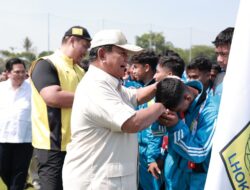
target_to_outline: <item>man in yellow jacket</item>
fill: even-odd
[[[83,76],[85,72],[78,65],[86,54],[90,44],[91,38],[88,32],[85,28],[78,26],[73,26],[64,35],[60,49],[53,54],[39,59],[32,64],[30,72],[31,76],[32,94],[32,144],[34,147],[35,154],[38,159],[38,172],[41,184],[41,189],[48,190],[57,190],[62,189],[62,168],[66,152],[66,146],[70,140],[70,125],[71,109],[73,102],[75,89]]]

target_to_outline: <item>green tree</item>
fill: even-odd
[[[36,59],[36,55],[34,53],[30,52],[25,52],[27,51],[18,53],[11,52],[7,50],[3,50],[1,51],[0,52],[1,56],[0,63],[0,70],[4,70],[3,69],[5,66],[6,59],[7,60],[11,58],[17,57],[23,59],[25,62],[28,69],[32,61],[34,61]]]
[[[184,60],[185,64],[187,64],[189,60],[189,49],[175,48],[176,47],[172,48],[169,48],[179,54],[182,59]]]
[[[2,72],[3,71],[5,70],[5,63],[3,59],[1,57],[0,60],[0,75]]]
[[[190,61],[190,57],[192,59],[198,56],[205,56],[209,58],[212,62],[216,62],[216,55],[214,51],[214,47],[203,45],[193,45],[191,51],[191,56],[190,53],[190,49],[185,49],[173,47],[169,48],[170,49],[178,53],[185,62],[187,65]]]
[[[23,47],[27,53],[28,52],[32,49],[31,48],[33,43],[32,42],[27,36],[24,40],[23,45]]]
[[[140,46],[145,49],[153,50],[158,54],[163,54],[166,49],[167,45],[169,45],[169,41],[166,45],[165,38],[162,33],[158,33],[154,32],[151,31],[151,32],[143,34],[142,36],[136,36],[136,44]]]
[[[194,45],[196,46],[192,46],[192,58],[194,58],[198,56],[205,56],[209,58],[210,60],[215,62],[216,60],[216,55],[214,49],[215,48],[211,46],[201,45]]]
[[[53,51],[42,51],[38,56],[38,58],[46,56],[53,54]]]
[[[156,53],[161,54],[163,55],[166,50],[169,49],[174,51],[178,53],[185,62],[186,64],[190,62],[190,59],[194,58],[198,56],[207,56],[211,61],[216,62],[216,56],[214,51],[214,47],[203,45],[193,45],[191,51],[189,50],[191,49],[184,49],[175,47],[173,43],[169,41],[166,42],[164,37],[162,33],[153,32],[151,31],[140,36],[136,36],[136,44],[140,46],[145,49],[150,49],[155,50]]]
[[[5,50],[1,50],[0,53],[0,73],[5,70],[5,66],[6,60],[11,58],[16,57],[16,53],[12,52],[14,51],[14,48],[10,48],[11,50],[12,51]]]
[[[35,54],[31,52],[20,52],[22,53],[18,53],[17,56],[18,57],[24,60],[26,65],[26,68],[29,68],[31,64],[35,59],[36,61],[36,57],[37,58]]]
[[[16,53],[8,51],[9,50],[2,50],[0,51],[1,57],[9,59],[7,58],[10,58],[17,56],[16,55]]]
[[[166,49],[166,50],[169,49],[174,49],[174,44],[172,42],[168,41],[165,43]]]

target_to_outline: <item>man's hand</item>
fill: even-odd
[[[179,119],[177,113],[169,110],[168,108],[160,117],[159,120],[160,124],[165,126],[167,127],[171,127],[177,124]]]
[[[149,164],[148,171],[150,173],[157,179],[158,179],[160,174],[161,174],[161,171],[158,166],[156,162],[153,162]]]

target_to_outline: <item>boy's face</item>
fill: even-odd
[[[169,73],[171,73],[169,69],[165,68],[158,64],[156,68],[156,72],[154,76],[155,81],[158,82],[162,80],[168,76],[172,74]]]
[[[226,70],[228,62],[229,55],[230,49],[230,45],[226,44],[224,45],[219,45],[215,48],[215,52],[217,56],[217,61],[220,66],[223,70]]]
[[[214,69],[211,69],[210,75],[210,79],[213,83],[218,73],[218,70]]]
[[[171,109],[172,111],[179,112],[186,112],[191,104],[193,100],[191,97],[191,95],[187,93],[184,93],[180,102],[175,108]]]
[[[198,69],[187,69],[186,72],[189,80],[198,80],[204,85],[202,86],[207,86],[209,82],[210,78],[210,72],[207,72],[201,71]]]
[[[138,63],[133,63],[133,74],[136,80],[139,81],[144,81],[144,79],[147,73],[146,74],[147,70],[147,69],[145,65]]]

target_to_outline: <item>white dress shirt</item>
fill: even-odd
[[[26,81],[23,82],[21,86],[17,89],[13,89],[10,79],[0,83],[0,143],[24,143],[31,142],[31,89],[30,84]]]
[[[67,153],[64,164],[63,171],[63,184],[65,190],[78,190],[123,189],[127,189],[132,190],[137,189],[136,181],[138,144],[137,143],[137,134],[125,133],[121,132],[121,127],[125,121],[136,113],[135,108],[137,104],[136,99],[136,89],[128,89],[120,85],[119,80],[100,69],[90,64],[90,67],[83,79],[79,84],[76,91],[72,112],[71,123],[72,140],[67,147]]]

